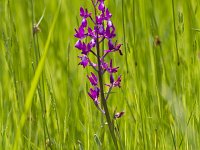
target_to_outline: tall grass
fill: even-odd
[[[1,132],[0,139],[0,149],[114,149],[107,125],[102,123],[102,116],[96,109],[87,94],[88,86],[85,76],[90,72],[89,68],[86,72],[76,64],[80,62],[77,57],[78,53],[74,46],[76,40],[73,36],[75,28],[79,22],[78,18],[80,6],[92,8],[89,0],[83,1],[78,0],[64,1],[59,5],[59,0],[48,1],[30,0],[0,0],[0,7],[0,128]],[[200,2],[196,0],[185,1],[177,0],[167,0],[163,1],[157,0],[132,0],[107,0],[106,3],[113,15],[112,19],[116,26],[119,42],[123,42],[123,58],[114,54],[114,61],[119,66],[123,77],[121,89],[116,89],[112,94],[109,101],[109,110],[114,113],[115,109],[120,110],[125,110],[125,115],[116,122],[118,137],[123,149],[200,149],[200,113],[199,109],[200,89],[200,19]],[[44,16],[39,26],[41,31],[33,35],[33,27],[40,19],[45,11]]]

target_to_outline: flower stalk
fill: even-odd
[[[101,100],[105,113],[106,118],[109,128],[114,144],[116,147],[117,150],[118,148],[118,146],[116,137],[114,131],[114,125],[112,121],[111,120],[107,105],[105,96],[104,96],[103,75],[101,66],[100,55],[99,43],[98,32],[97,33],[97,41],[96,48],[97,52],[98,64],[98,71],[99,83],[100,87],[101,91],[100,89]],[[109,91],[107,94],[108,97],[109,93]],[[95,11],[96,13],[96,10]]]
[[[122,52],[120,48],[122,44],[117,44],[117,42],[113,43],[113,39],[116,35],[115,32],[115,28],[111,20],[112,15],[106,7],[105,8],[104,0],[91,0],[94,8],[94,16],[92,16],[92,13],[89,13],[88,10],[81,7],[80,10],[80,15],[82,18],[81,24],[78,29],[75,29],[75,37],[79,39],[74,46],[81,51],[81,55],[79,57],[82,61],[78,64],[83,66],[83,68],[91,66],[95,73],[91,72],[91,76],[87,76],[92,86],[92,87],[88,93],[89,97],[90,96],[98,110],[99,110],[105,115],[111,136],[115,146],[118,150],[118,144],[117,139],[115,135],[114,124],[114,120],[121,117],[124,113],[123,111],[115,114],[111,116],[108,109],[107,102],[113,88],[118,87],[120,88],[121,79],[121,75],[114,81],[114,74],[118,72],[118,67],[113,67],[113,62],[111,58],[110,65],[107,61],[107,55],[117,51],[122,56]],[[107,50],[100,50],[100,44],[104,44],[107,40]],[[110,83],[104,83],[104,75],[109,75]],[[90,57],[91,57],[90,53],[95,57],[96,61],[92,62]],[[93,23],[93,27],[88,27],[88,20]],[[85,43],[85,38],[91,39],[89,43]],[[104,93],[104,90],[108,87],[107,93]],[[97,73],[97,76],[94,74]],[[102,105],[99,104],[102,103]]]

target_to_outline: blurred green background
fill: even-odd
[[[60,1],[56,0],[0,0],[0,132],[0,149],[87,149],[115,149],[106,124],[101,124],[105,121],[87,94],[90,86],[86,77],[90,72],[90,68],[84,69],[78,65],[79,61],[78,57],[79,51],[73,47],[76,41],[74,37],[74,28],[78,27],[80,21],[79,12],[80,5],[92,11],[92,6],[90,0],[64,0]],[[136,149],[181,149],[196,150],[200,149],[200,72],[200,1],[196,0],[106,0],[106,5],[113,15],[112,20],[116,28],[117,40],[123,44],[123,58],[116,54],[112,55],[115,65],[120,67],[119,72],[122,76],[122,85],[121,89],[115,89],[108,102],[108,106],[111,114],[115,111],[125,110],[125,115],[115,122],[119,130],[118,137],[123,149],[131,150]],[[40,31],[33,35],[33,26],[43,17],[39,26]],[[38,64],[42,59],[46,61],[40,64],[39,74],[35,74]],[[38,77],[39,83],[35,82]],[[33,84],[37,86],[35,90]]]

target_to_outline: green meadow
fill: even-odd
[[[96,108],[88,93],[90,86],[86,75],[91,73],[91,68],[84,69],[78,65],[80,61],[77,56],[81,53],[73,46],[78,41],[74,37],[75,29],[80,25],[81,19],[79,12],[80,7],[88,8],[89,11],[94,11],[90,0],[0,0],[0,149],[5,150],[31,149],[74,150],[115,150],[105,117]],[[200,150],[200,18],[200,0],[106,0],[106,5],[112,14],[112,21],[116,28],[117,35],[116,40],[123,44],[122,48],[123,56],[113,53],[112,58],[115,65],[120,67],[118,73],[122,75],[121,88],[114,89],[107,103],[110,114],[124,110],[124,116],[119,119],[115,120],[115,129],[120,149],[129,150]]]

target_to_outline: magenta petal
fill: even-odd
[[[110,83],[113,84],[114,80],[113,74],[111,72],[110,77]]]
[[[80,16],[84,18],[87,18],[91,16],[91,14],[90,12],[89,14],[87,9],[84,10],[82,6],[80,9]]]
[[[75,47],[79,49],[80,51],[82,48],[82,44],[81,40],[78,40],[75,45]]]
[[[99,34],[102,35],[104,34],[104,29],[103,25],[100,25],[99,28]]]
[[[109,20],[112,16],[112,15],[109,11],[107,7],[106,12],[106,20]]]
[[[96,38],[95,31],[93,31],[89,26],[88,28],[88,36],[89,36],[94,39]]]
[[[116,73],[117,72],[119,67],[117,67],[113,68],[112,63],[112,58],[110,61],[110,68],[109,66],[106,70],[108,71],[106,72],[112,73]]]
[[[90,89],[90,93],[89,91],[88,94],[95,103],[99,103],[98,100],[99,95],[99,91],[100,91],[98,87],[96,87],[95,89],[94,87],[94,91],[91,87]]]
[[[96,76],[94,76],[96,75],[91,72],[91,76],[89,76],[87,75],[88,78],[90,82],[93,86],[97,86],[98,82],[98,80]]]
[[[82,49],[82,54],[87,55],[90,51],[92,47],[91,47],[89,43],[86,45],[83,41],[82,47],[81,51]]]
[[[81,56],[78,57],[82,60],[81,61],[79,64],[80,66],[81,64],[84,68],[88,65],[89,61],[88,57],[85,55]]]
[[[96,19],[97,24],[102,24],[103,22],[103,17],[101,16],[97,16]]]
[[[105,35],[106,38],[110,39],[115,37],[116,36],[115,32],[115,28],[112,24],[112,26],[107,25]]]
[[[102,69],[108,69],[108,64],[106,62],[105,63],[103,59],[99,60],[101,61],[101,65]]]
[[[91,72],[93,78],[97,83],[98,80],[94,73]]]
[[[96,43],[94,39],[93,38],[90,42],[91,47],[95,47]]]
[[[80,10],[80,16],[83,17],[84,17],[85,12],[84,11],[83,7],[81,7]]]
[[[101,11],[104,11],[105,7],[104,2],[100,2],[98,9]]]
[[[111,40],[109,40],[108,43],[109,50],[113,50],[114,48],[114,46]]]
[[[80,26],[78,30],[75,29],[76,33],[74,36],[77,38],[82,39],[85,37],[84,30],[84,29],[81,25],[81,28]]]
[[[121,75],[120,75],[117,80],[113,83],[114,87],[118,87],[117,86],[120,88],[121,87],[120,82],[121,84]]]
[[[83,19],[81,25],[83,28],[87,26],[87,21],[84,17]]]
[[[107,24],[110,28],[112,25],[112,21],[109,20],[107,23]]]
[[[113,51],[110,50],[104,50],[105,53],[109,53]]]

